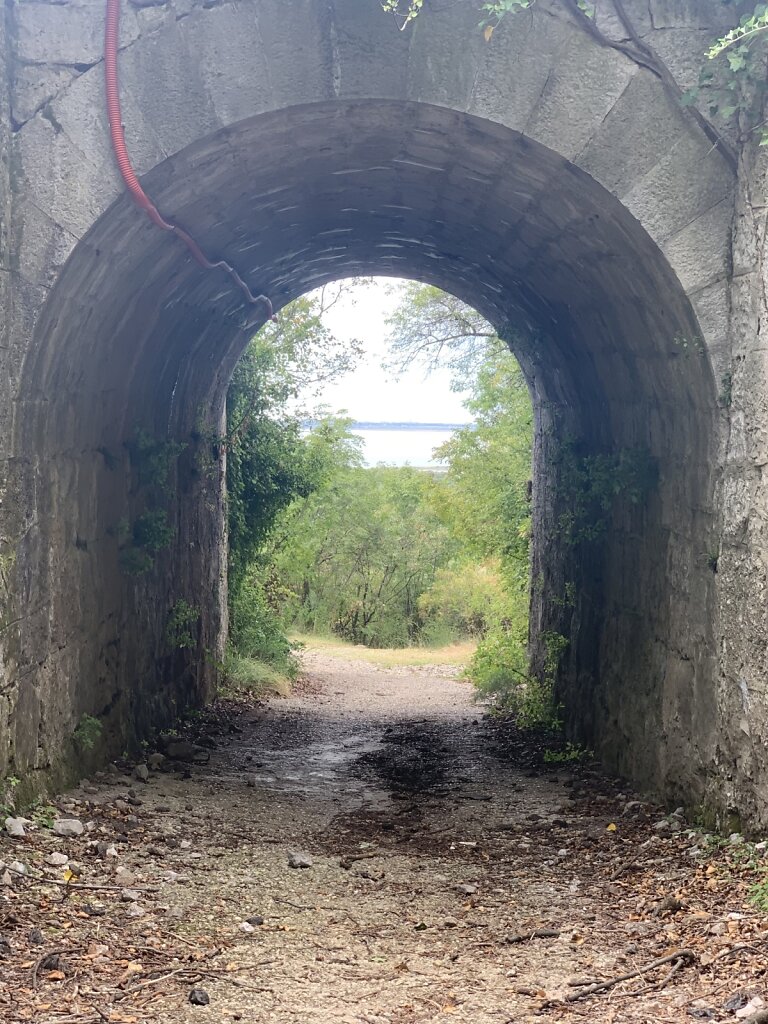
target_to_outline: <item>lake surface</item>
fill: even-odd
[[[366,466],[374,466],[380,463],[398,466],[410,465],[419,468],[438,468],[446,464],[433,458],[433,451],[450,438],[457,425],[449,424],[420,425],[416,424],[389,424],[383,425],[353,424],[352,432],[363,440],[363,452]]]

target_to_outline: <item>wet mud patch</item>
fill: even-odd
[[[450,750],[440,729],[433,725],[405,723],[395,728],[387,729],[381,739],[381,748],[364,754],[350,767],[352,771],[357,770],[368,776],[373,784],[387,791],[395,798],[405,798],[411,795],[445,795],[449,792]]]

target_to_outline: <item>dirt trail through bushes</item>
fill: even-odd
[[[220,704],[196,724],[193,747],[180,741],[166,751],[192,760],[148,758],[149,770],[121,764],[58,801],[55,815],[82,823],[82,835],[59,837],[42,821],[20,825],[25,835],[0,841],[0,1021],[44,1024],[242,1022],[286,1024],[412,1024],[444,1020],[480,1024],[532,1021],[662,1022],[747,1020],[768,998],[768,920],[745,901],[746,886],[759,878],[760,851],[737,840],[721,847],[588,770],[537,767],[537,754],[507,730],[484,719],[470,689],[447,667],[388,669],[309,652],[304,680],[293,697],[264,705]]]

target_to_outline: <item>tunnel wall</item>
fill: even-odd
[[[728,25],[733,12],[714,2],[659,0],[628,6],[632,25],[606,0],[591,22],[566,2],[547,2],[504,22],[486,45],[471,4],[428,4],[413,29],[399,34],[373,1],[125,4],[121,40],[124,117],[129,148],[164,212],[191,227],[210,250],[231,257],[278,305],[340,273],[379,272],[418,277],[459,293],[501,327],[510,321],[537,402],[534,626],[569,638],[557,680],[572,738],[596,747],[608,764],[658,792],[766,818],[763,700],[765,617],[760,455],[766,391],[758,328],[764,309],[760,247],[750,208],[734,208],[735,185],[758,187],[760,174],[679,97],[697,78],[704,45]],[[75,0],[69,3],[22,3],[6,8],[10,143],[11,238],[3,247],[8,375],[2,414],[14,417],[3,434],[2,567],[7,588],[0,764],[31,778],[63,777],[78,760],[76,732],[83,715],[97,716],[114,751],[210,692],[224,633],[221,463],[212,443],[228,374],[245,340],[240,306],[222,281],[204,279],[169,239],[138,219],[122,194],[109,149],[101,79],[102,4]],[[615,501],[598,543],[565,543],[560,524],[569,507],[562,455],[614,457],[632,449],[649,453],[658,473],[641,502]],[[147,576],[121,570],[121,530],[162,504],[175,533]],[[149,494],[130,449],[140,428],[162,443],[184,445],[160,494]],[[168,652],[167,616],[180,598],[201,610],[193,650]],[[354,215],[338,199],[334,174],[355,193]],[[456,138],[456,171],[432,140]],[[512,159],[521,177],[531,175],[517,199],[508,178]],[[268,177],[272,150],[279,155],[286,183]],[[731,405],[718,404],[720,381],[732,374]],[[409,215],[411,187],[422,205]]]

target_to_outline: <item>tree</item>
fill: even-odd
[[[413,364],[420,364],[429,372],[439,367],[451,369],[454,379],[454,386],[460,389],[473,378],[487,357],[507,348],[499,339],[493,327],[475,310],[454,296],[437,288],[409,281],[403,289],[402,298],[395,312],[388,320],[391,357],[387,368],[401,372]]]
[[[280,512],[298,497],[305,497],[322,483],[343,442],[340,432],[329,427],[309,438],[303,436],[299,401],[323,383],[347,370],[360,355],[360,345],[339,343],[321,319],[344,291],[343,285],[298,299],[281,312],[279,322],[266,325],[249,344],[234,373],[227,396],[227,432],[221,443],[226,448],[229,551],[230,639],[237,651],[250,658],[260,655],[276,663],[285,663],[289,647],[273,610],[266,587],[265,567],[259,555]]]
[[[285,616],[303,629],[333,633],[351,642],[379,646],[400,646],[419,641],[423,620],[418,601],[432,583],[439,568],[447,563],[456,545],[434,511],[428,494],[436,484],[430,475],[410,468],[379,467],[371,469],[350,466],[332,475],[327,484],[303,500],[296,501],[281,518],[280,530],[275,536],[274,566],[286,593]]]

